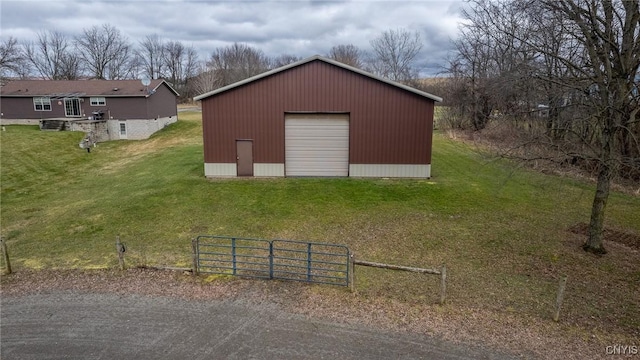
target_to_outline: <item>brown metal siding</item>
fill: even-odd
[[[431,164],[431,143],[434,101],[379,81],[321,61],[313,61],[202,100],[203,114],[204,157],[206,163],[235,163],[235,139],[254,139],[254,162],[259,163],[284,163],[284,114],[288,112],[341,112],[350,114],[350,148],[349,163],[354,164]]]

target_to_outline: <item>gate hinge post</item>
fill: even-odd
[[[192,238],[191,240],[192,252],[192,268],[193,268],[192,273],[193,277],[198,275],[199,260],[198,249],[198,242],[197,238]]]

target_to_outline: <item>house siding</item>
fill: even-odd
[[[51,111],[35,111],[34,106],[33,97],[3,97],[0,101],[0,110],[3,119],[36,119],[36,120],[48,118],[56,118],[65,117],[65,112],[64,103],[59,106],[57,100],[51,100]],[[84,103],[81,103],[81,107],[84,107]]]
[[[116,93],[105,95],[88,95],[80,97],[81,117],[91,117],[94,111],[102,110],[106,119],[152,119],[168,117],[177,115],[177,98],[165,83],[162,83],[152,95],[145,97],[142,93],[138,96],[120,96]],[[21,96],[1,96],[0,101],[0,111],[3,119],[32,119],[65,118],[65,108],[63,99],[51,99],[51,111],[35,111],[33,101],[34,97],[47,96],[36,94],[26,94]],[[91,106],[90,97],[105,97],[106,104],[102,106]]]
[[[155,119],[171,117],[175,117],[177,114],[177,108],[178,98],[174,94],[167,86],[163,84],[156,91],[153,95],[149,96],[148,101],[147,119]]]
[[[349,164],[430,164],[434,101],[419,95],[322,61],[313,61],[209,97],[202,100],[203,113],[204,163],[216,164],[225,163],[235,163],[235,139],[254,139],[254,163],[285,164],[284,119],[286,113],[347,113],[350,119]]]
[[[56,118],[67,119],[67,129],[88,132],[92,132],[98,141],[113,140],[120,139],[119,123],[124,121],[127,125],[127,139],[145,139],[166,126],[177,121],[177,98],[175,94],[163,81],[157,87],[155,93],[144,97],[144,90],[137,96],[138,89],[130,90],[121,97],[117,91],[110,87],[109,93],[103,95],[99,93],[80,97],[81,117],[65,117],[64,99],[51,99],[51,111],[34,111],[33,98],[41,96],[36,94],[16,95],[15,93],[0,98],[1,124],[38,124],[40,120]],[[98,85],[98,82],[71,82],[68,86],[74,89],[82,86]],[[97,106],[91,106],[90,97],[105,97],[105,105]],[[102,111],[102,117],[103,123],[92,122],[95,111]],[[32,86],[39,86],[37,82],[33,81],[26,85],[33,90]],[[61,85],[57,82],[58,90]]]

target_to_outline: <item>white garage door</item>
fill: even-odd
[[[287,176],[348,176],[349,162],[349,118],[347,114],[294,114],[285,116],[285,167]]]

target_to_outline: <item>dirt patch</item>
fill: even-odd
[[[640,250],[640,235],[631,232],[619,230],[614,229],[605,227],[603,235],[605,242],[613,242],[624,245],[637,250]],[[578,223],[572,226],[567,230],[575,234],[584,236],[588,236],[588,229],[589,225],[585,223]]]
[[[568,359],[596,358],[602,356],[606,345],[616,343],[629,343],[628,339],[597,331],[589,332],[587,336],[577,336],[572,323],[555,323],[547,319],[534,318],[523,314],[498,312],[483,308],[397,301],[383,297],[354,294],[342,287],[311,285],[293,282],[250,280],[216,276],[205,276],[193,277],[188,272],[145,269],[130,269],[126,271],[104,270],[69,270],[23,271],[0,278],[1,283],[0,292],[3,298],[33,293],[67,290],[117,294],[140,294],[152,296],[166,296],[198,300],[241,300],[249,303],[270,304],[287,312],[305,315],[313,318],[403,332],[420,333],[459,343],[483,345],[497,350],[509,352],[523,358]]]

